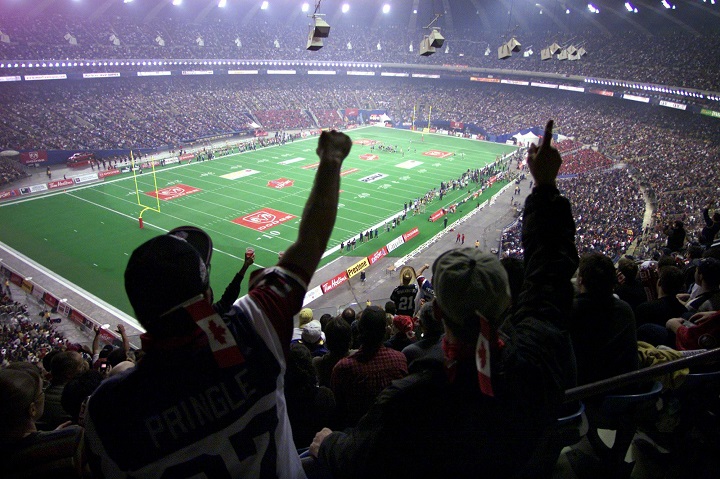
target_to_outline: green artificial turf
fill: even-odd
[[[318,162],[315,152],[316,137],[273,147],[182,166],[172,165],[156,168],[157,189],[186,185],[201,191],[160,203],[160,212],[149,210],[143,213],[145,228],[139,229],[138,216],[143,208],[139,204],[132,174],[108,178],[103,182],[24,200],[0,204],[0,240],[54,272],[127,313],[133,314],[124,292],[123,272],[130,253],[145,240],[180,225],[193,225],[203,228],[212,236],[214,247],[211,276],[218,294],[241,266],[245,247],[255,247],[257,265],[268,266],[276,263],[278,252],[286,249],[296,238],[298,225],[315,173],[314,169],[304,168]],[[505,145],[377,127],[348,131],[353,140],[373,140],[404,149],[404,153],[389,153],[356,143],[341,170],[351,172],[342,178],[338,216],[328,249],[403,211],[403,204],[421,196],[444,181],[456,179],[467,169],[481,168],[515,147]],[[349,254],[355,256],[369,255],[398,236],[417,226],[420,234],[390,254],[396,256],[407,254],[442,229],[442,220],[432,223],[426,219],[432,212],[468,196],[466,191],[452,192],[441,201],[434,200],[422,215],[412,216],[388,233],[381,227],[379,238],[363,244]],[[296,217],[263,231],[257,231],[231,221],[268,207]],[[141,204],[156,207],[156,198],[146,194],[155,190],[152,172],[147,169],[138,178]],[[496,183],[479,198],[460,207],[451,222],[494,194],[503,184]],[[422,155],[431,149],[456,154],[446,159]],[[269,186],[269,182],[284,178],[294,183],[279,189]],[[388,175],[374,183],[358,181],[377,173]],[[422,163],[409,168],[398,167],[409,160]],[[334,260],[340,252],[326,255],[323,263]],[[378,155],[375,161],[360,159],[365,154]],[[234,180],[222,176],[227,174],[240,176]],[[244,176],[245,170],[258,171]]]

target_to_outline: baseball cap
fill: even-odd
[[[313,313],[311,309],[309,308],[303,308],[299,313],[298,318],[300,327],[301,327],[313,320]]]
[[[439,256],[432,266],[434,287],[437,303],[444,314],[444,318],[454,332],[477,328],[477,326],[466,324],[468,320],[475,320],[475,311],[481,313],[493,327],[498,327],[510,303],[510,292],[507,274],[499,260],[494,256],[474,248],[461,248],[448,251]]]
[[[201,229],[193,226],[181,226],[171,230],[167,234],[184,240],[194,247],[205,264],[206,267],[209,271],[213,249],[213,244],[209,235]]]
[[[143,326],[150,331],[161,316],[175,307],[207,291],[209,280],[206,265],[197,248],[188,241],[175,234],[167,234],[150,239],[134,250],[128,262],[125,272],[125,289],[137,318]],[[210,258],[207,253],[204,258]],[[212,245],[208,238],[208,245]]]
[[[318,320],[312,320],[302,327],[302,332],[301,337],[303,342],[309,344],[314,344],[321,340],[322,334],[321,325]]]
[[[397,315],[393,317],[393,324],[397,330],[401,332],[406,334],[413,330],[414,325],[411,317],[406,315]]]

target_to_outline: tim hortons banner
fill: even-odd
[[[322,284],[321,287],[323,294],[327,294],[330,291],[336,288],[344,283],[348,280],[348,276],[346,271],[343,271],[335,277],[328,281]]]

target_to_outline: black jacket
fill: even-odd
[[[359,477],[509,477],[521,473],[536,445],[543,429],[555,420],[564,390],[575,385],[574,356],[566,328],[573,292],[570,279],[578,264],[574,239],[575,227],[568,201],[553,187],[537,187],[526,201],[523,237],[526,259],[526,279],[514,318],[505,325],[502,334],[506,345],[492,358],[494,397],[484,396],[478,387],[478,374],[474,360],[459,361],[454,380],[449,380],[444,360],[439,351],[415,361],[408,377],[394,382],[382,392],[373,406],[354,428],[329,435],[322,443],[318,457],[335,478]]]

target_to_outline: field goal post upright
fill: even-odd
[[[138,183],[137,178],[137,170],[132,150],[130,150],[131,170],[133,173],[133,177],[135,186],[138,205],[143,208],[140,212],[138,217],[139,225],[141,229],[144,227],[143,215],[145,211],[150,210],[160,213],[160,205],[159,196],[156,173],[155,170],[155,161],[151,160],[148,162],[152,169],[152,174],[154,186],[155,197],[157,203],[155,207],[145,205],[141,203]]]

